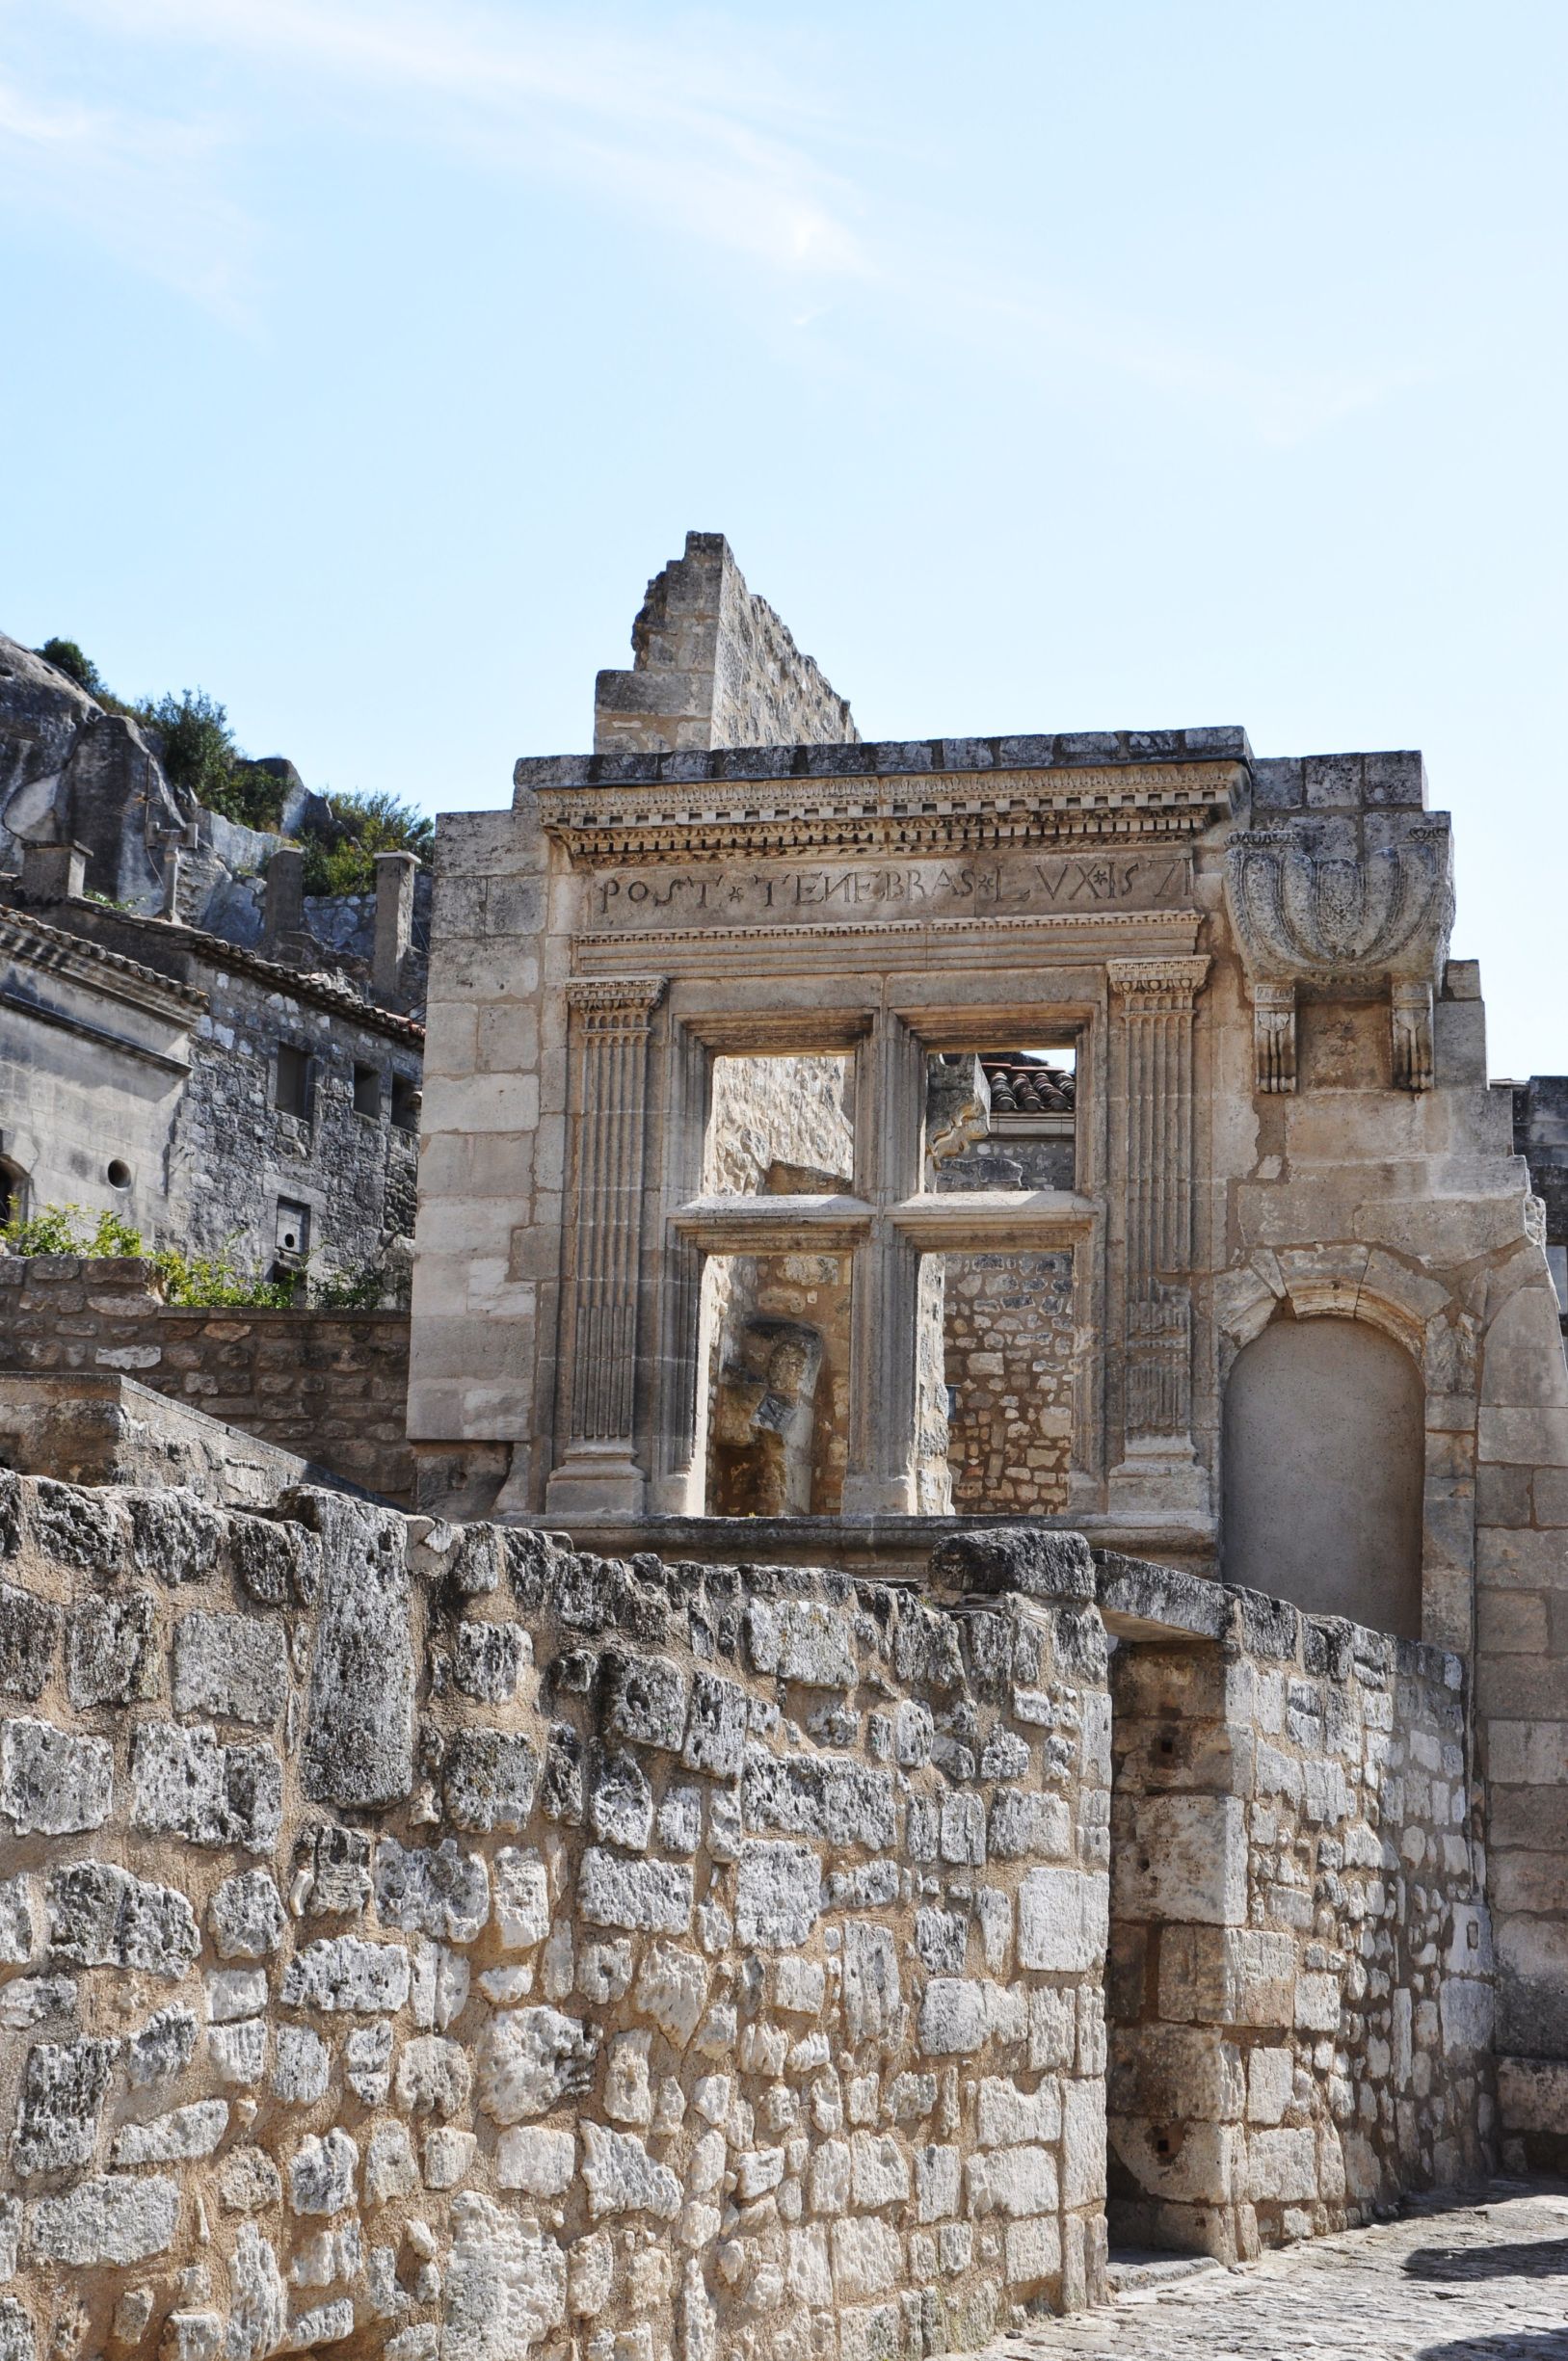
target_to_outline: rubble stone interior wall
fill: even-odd
[[[891,2356],[978,2347],[1023,2303],[1078,2306],[1103,2292],[1103,2021],[1109,1736],[1105,1641],[1081,1540],[1052,1540],[1071,1596],[932,1598],[823,1572],[600,1562],[529,1530],[433,1525],[327,1493],[301,1493],[275,1518],[208,1509],[188,1494],[76,1489],[11,1476],[0,1490],[0,1803],[11,1859],[0,1896],[0,2114],[8,2140],[0,2213],[0,2351],[242,2361],[345,2341],[408,2361],[510,2361],[536,2348],[576,2361]]]
[[[1076,1352],[1071,1252],[1011,1252],[944,1255],[944,1371],[950,1398],[948,1455],[951,1467],[951,1506],[959,1514],[1059,1513],[1066,1505],[1073,1425],[1073,1378]]]
[[[0,1257],[0,1370],[38,1374],[76,1371],[120,1372],[266,1443],[299,1454],[351,1482],[399,1503],[412,1499],[412,1463],[405,1433],[410,1332],[408,1313],[238,1308],[196,1309],[166,1304],[157,1273],[139,1258]]]
[[[699,1399],[707,1402],[707,1508],[713,1514],[838,1513],[847,1456],[850,1261],[839,1254],[805,1252],[768,1257],[709,1257],[704,1268],[698,1350]],[[714,1062],[703,1180],[704,1195],[818,1193],[848,1184],[853,1163],[853,1132],[847,1101],[852,1068],[843,1056],[718,1057]],[[783,1475],[786,1452],[799,1477],[789,1486]]]
[[[1541,1200],[1545,1209],[1545,1239],[1559,1295],[1559,1307],[1568,1304],[1568,1076],[1531,1076],[1527,1082],[1515,1083],[1512,1090],[1513,1141],[1515,1152],[1527,1158],[1531,1191]],[[1564,1333],[1568,1338],[1568,1307],[1561,1310]]]
[[[596,688],[595,748],[602,752],[859,742],[848,703],[836,694],[814,660],[798,650],[786,626],[767,602],[750,593],[723,535],[690,533],[681,559],[670,562],[650,583],[632,631],[634,670],[600,672]]]
[[[1203,2249],[1231,2261],[1261,2247],[1342,2228],[1406,2189],[1446,2186],[1487,2169],[1495,2154],[1492,1958],[1466,1766],[1462,1660],[1451,1655],[1240,1593],[1248,1602],[1247,1652],[1160,1645],[1119,1646],[1114,1653],[1109,2117],[1112,2241]]]

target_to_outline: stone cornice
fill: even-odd
[[[863,779],[852,776],[706,783],[697,791],[685,783],[541,787],[536,798],[541,822],[577,865],[630,865],[742,853],[749,856],[814,853],[932,855],[1189,836],[1230,816],[1247,775],[1237,760],[1200,760]]]
[[[153,1014],[186,1029],[208,1005],[208,995],[110,950],[86,938],[49,924],[29,913],[13,909],[0,912],[0,951],[35,969],[59,976],[83,989]]]

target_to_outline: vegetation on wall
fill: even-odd
[[[281,766],[255,761],[238,747],[224,704],[200,688],[127,703],[109,692],[94,663],[75,641],[56,636],[35,651],[93,697],[105,709],[136,719],[156,748],[168,780],[211,810],[257,832],[282,834],[288,781]],[[433,847],[434,822],[388,793],[327,790],[316,796],[289,837],[305,850],[305,890],[312,894],[346,894],[373,891],[375,854],[385,850],[408,851],[428,862]]]
[[[76,1204],[49,1205],[0,1225],[0,1252],[18,1257],[67,1256],[88,1260],[125,1258],[142,1260],[159,1275],[168,1304],[197,1308],[236,1307],[340,1312],[379,1309],[387,1291],[387,1280],[373,1263],[357,1270],[328,1273],[319,1278],[272,1280],[238,1263],[226,1247],[214,1255],[190,1254],[173,1247],[150,1247],[138,1230],[113,1211],[94,1212]]]

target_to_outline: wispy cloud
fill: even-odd
[[[141,82],[200,93],[186,116],[66,103],[0,82],[0,187],[65,213],[119,252],[232,318],[242,314],[252,256],[264,232],[237,199],[273,122],[349,125],[358,137],[448,152],[496,181],[528,181],[747,267],[738,302],[771,290],[773,317],[835,367],[871,365],[827,350],[847,305],[872,306],[896,333],[941,322],[934,358],[983,342],[988,368],[1050,383],[1065,365],[1228,417],[1256,443],[1289,447],[1400,391],[1415,372],[1377,365],[1325,370],[1305,353],[1271,362],[1214,337],[1192,341],[1117,305],[1052,286],[1032,255],[1006,256],[983,225],[907,191],[952,185],[932,157],[910,156],[897,194],[870,195],[873,137],[847,104],[830,54],[814,62],[727,12],[670,16],[652,34],[582,7],[568,16],[516,0],[49,0],[93,29],[93,45],[148,67]]]
[[[199,122],[50,98],[21,86],[14,77],[0,76],[0,197],[22,211],[66,219],[129,265],[174,287],[239,327],[247,318],[241,286],[251,232],[240,210],[224,196],[213,175],[220,142]]]

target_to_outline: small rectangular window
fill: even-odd
[[[391,1121],[394,1126],[404,1130],[416,1131],[418,1127],[420,1094],[413,1081],[401,1075],[394,1074],[392,1081],[391,1105]]]
[[[292,1045],[280,1044],[277,1049],[274,1104],[278,1111],[301,1118],[307,1117],[309,1109],[309,1057],[306,1051]]]
[[[381,1109],[381,1075],[375,1067],[356,1063],[353,1070],[353,1102],[356,1113],[378,1119]]]

